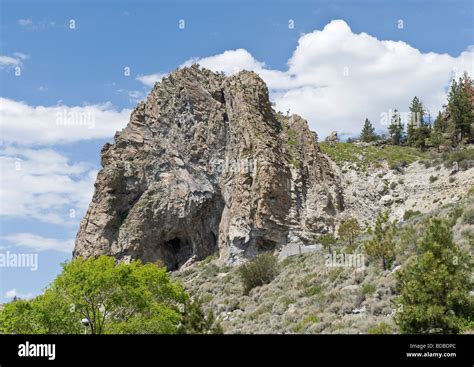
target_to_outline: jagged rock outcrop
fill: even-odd
[[[311,243],[317,234],[327,231],[334,226],[334,216],[343,209],[343,199],[339,181],[327,159],[319,150],[316,134],[310,131],[306,121],[297,115],[285,116],[273,110],[269,101],[267,87],[256,73],[244,71],[229,77],[193,66],[175,71],[155,86],[146,99],[133,110],[128,126],[115,135],[115,144],[105,144],[101,153],[103,167],[97,177],[94,196],[77,234],[74,255],[88,257],[106,254],[123,261],[138,259],[148,262],[163,261],[169,269],[175,269],[195,259],[202,259],[217,251],[224,262],[233,263],[266,250],[277,250],[291,242]]]

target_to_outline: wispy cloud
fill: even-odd
[[[44,30],[50,28],[56,27],[57,25],[56,21],[47,19],[35,20],[34,21],[32,17],[27,17],[29,18],[21,18],[17,20],[17,24],[24,29],[29,30]]]
[[[0,55],[0,69],[6,69],[22,65],[24,60],[26,60],[29,56],[23,53],[18,52],[14,52],[11,56],[5,55]]]
[[[63,240],[59,240],[54,238],[49,238],[37,235],[30,233],[17,233],[7,236],[3,236],[2,239],[11,243],[16,246],[21,247],[27,248],[38,252],[50,250],[69,253],[72,252],[74,245],[74,239]]]

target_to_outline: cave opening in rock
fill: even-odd
[[[176,237],[164,243],[164,260],[167,267],[169,271],[176,270],[186,262],[191,257],[193,252],[192,245],[190,241],[186,239]]]
[[[214,232],[211,231],[211,251],[214,252],[218,250],[218,244],[217,237]]]
[[[272,251],[277,247],[277,243],[274,241],[262,237],[258,237],[254,239],[255,243],[255,244],[257,252],[259,253],[261,252]]]

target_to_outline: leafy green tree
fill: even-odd
[[[422,239],[418,245],[418,254],[408,262],[404,269],[397,274],[399,296],[398,301],[401,306],[394,319],[403,333],[458,333],[473,316],[474,308],[473,298],[469,293],[473,286],[471,276],[473,267],[469,258],[453,241],[452,232],[448,223],[437,219],[432,219]]]
[[[90,329],[92,334],[100,334],[107,331],[107,323],[120,324],[125,321],[132,321],[139,319],[141,323],[150,318],[163,316],[162,323],[165,327],[156,332],[174,332],[180,320],[178,304],[184,304],[186,297],[182,286],[170,280],[164,268],[159,268],[152,264],[143,265],[138,260],[128,264],[115,264],[115,259],[104,256],[94,259],[85,260],[78,258],[66,264],[62,272],[53,284],[52,289],[61,294],[69,304],[74,305],[75,312],[90,321]]]
[[[402,143],[403,139],[404,128],[401,119],[400,115],[397,109],[395,109],[391,119],[391,123],[388,128],[392,144],[395,145],[399,145]]]
[[[369,119],[366,118],[365,121],[363,128],[360,134],[360,140],[364,142],[371,142],[377,140],[377,136],[375,132],[375,129],[371,123]]]
[[[81,333],[80,317],[72,312],[70,306],[64,302],[64,299],[54,292],[48,290],[43,294],[31,300],[15,300],[4,305],[4,307],[0,312],[0,333],[31,334],[56,334]]]
[[[339,237],[345,241],[348,241],[349,245],[352,245],[355,238],[361,231],[360,225],[359,225],[358,221],[354,218],[348,218],[350,219],[343,220],[340,225],[338,229],[338,233]]]
[[[18,299],[4,305],[0,313],[0,333],[3,334],[7,333],[26,334],[33,334],[38,329],[37,324],[36,314],[33,309],[31,301]]]
[[[369,229],[369,234],[371,234],[372,238],[364,244],[365,253],[370,257],[376,260],[380,260],[383,270],[388,270],[395,258],[394,226],[394,224],[389,221],[389,211],[378,214],[374,227]]]
[[[333,245],[337,242],[336,239],[333,234],[328,234],[330,233],[326,234],[325,234],[320,237],[319,236],[319,241],[323,247],[323,248],[328,249],[328,253],[332,253],[332,245]]]
[[[116,264],[114,258],[102,256],[95,259],[86,260],[78,258],[64,264],[62,272],[42,295],[30,301],[16,301],[6,304],[0,312],[0,333],[81,333],[83,329],[80,320],[86,317],[90,322],[89,330],[91,334],[114,333],[177,333],[183,321],[188,317],[185,306],[189,298],[180,284],[171,281],[165,269],[152,264],[142,264],[138,260],[128,264]],[[194,312],[199,305],[197,304],[190,309]]]

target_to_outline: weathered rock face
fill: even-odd
[[[155,86],[147,98],[136,107],[126,128],[116,134],[114,144],[106,144],[102,150],[102,169],[98,174],[93,199],[77,234],[74,256],[89,257],[107,253],[123,261],[138,259],[147,262],[161,260],[172,270],[190,261],[204,258],[217,251],[224,262],[233,263],[266,250],[277,250],[291,242],[313,242],[316,234],[327,231],[334,226],[334,216],[343,209],[342,189],[329,163],[319,150],[316,134],[310,131],[305,120],[298,116],[285,116],[272,110],[265,83],[254,73],[244,71],[228,77],[195,66],[176,71]]]

